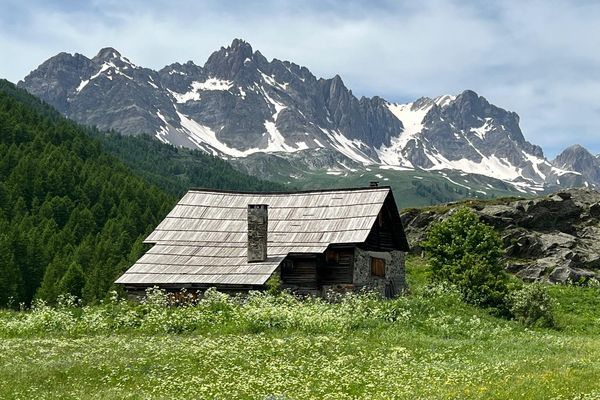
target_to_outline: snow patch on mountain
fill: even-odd
[[[195,100],[193,101],[198,101],[201,99],[200,95],[201,94],[197,91],[192,90],[185,93],[178,93],[174,91],[170,90],[167,91],[172,95],[176,102],[181,104],[190,101]]]
[[[99,78],[103,73],[110,80],[114,79],[110,74],[120,75],[125,77],[130,80],[135,79],[125,73],[112,61],[105,61],[101,66],[99,70],[93,75],[86,79],[82,79],[78,86],[77,86],[74,93],[78,94],[93,80]],[[136,67],[132,64],[128,62],[122,68]],[[120,59],[125,60],[122,56]]]
[[[465,185],[457,182],[453,180],[449,177],[446,175],[442,175],[443,177],[444,178],[450,182],[458,186],[460,186],[469,190],[471,190],[471,187]]]
[[[493,129],[493,125],[492,118],[485,118],[484,123],[483,125],[477,128],[471,128],[471,132],[473,133],[482,140],[484,140],[487,133],[488,133]]]
[[[267,147],[263,150],[267,152],[276,152],[280,151],[287,152],[299,151],[299,147],[293,147],[286,144],[285,138],[278,129],[276,125],[279,114],[287,107],[283,104],[271,98],[261,86],[261,90],[264,97],[273,107],[275,111],[272,115],[271,120],[266,120],[264,124],[266,131],[269,135]]]
[[[523,155],[532,165],[532,167],[536,174],[542,178],[542,180],[546,180],[546,176],[540,169],[540,165],[544,165],[550,168],[552,168],[550,164],[547,160],[539,158],[533,155],[531,155],[523,151],[521,151]]]
[[[522,171],[513,165],[506,158],[499,158],[494,155],[487,157],[483,156],[480,162],[476,162],[465,158],[457,160],[449,160],[440,154],[427,153],[427,155],[435,165],[427,170],[435,170],[450,169],[459,170],[470,173],[485,175],[506,181],[513,181],[522,176]]]
[[[186,103],[190,101],[199,101],[201,98],[200,91],[227,91],[233,87],[233,81],[223,80],[215,78],[210,78],[205,81],[193,81],[190,86],[190,90],[184,93],[180,93],[167,89],[168,91],[173,97],[177,103]]]
[[[188,116],[178,111],[177,112],[177,116],[179,117],[181,125],[190,138],[198,147],[203,148],[202,144],[206,143],[212,148],[224,154],[236,157],[244,157],[259,149],[251,149],[246,151],[242,151],[230,147],[223,143],[216,137],[216,133],[210,128],[199,123]]]
[[[233,87],[233,82],[228,80],[223,80],[215,78],[210,78],[203,82],[195,81],[191,84],[192,90],[197,91],[201,90],[216,91],[227,91]]]
[[[415,102],[404,104],[387,103],[387,108],[402,122],[404,129],[399,136],[392,138],[390,146],[382,146],[376,150],[378,156],[382,163],[390,165],[401,165],[409,167],[414,167],[412,163],[404,157],[402,152],[410,140],[418,141],[418,135],[423,131],[423,120],[429,111],[433,106],[434,102],[429,102],[420,105]],[[442,102],[446,102],[450,96],[444,96]]]
[[[160,111],[157,111],[156,114],[161,120],[164,124],[165,125],[161,126],[160,130],[155,133],[155,137],[162,142],[166,144],[170,143],[167,137],[168,133],[168,128],[169,124],[167,122],[165,118]]]
[[[107,62],[103,64],[102,65],[100,69],[97,73],[85,80],[82,80],[76,89],[77,94],[78,93],[86,86],[87,86],[90,81],[95,79],[99,77],[102,73],[106,71],[110,68],[116,66],[112,63]]]
[[[579,172],[570,170],[562,169],[556,167],[552,167],[551,170],[555,175],[560,176],[567,174],[579,175],[583,175]]]
[[[338,130],[330,130],[320,127],[318,128],[331,139],[331,145],[339,152],[352,160],[364,165],[369,165],[374,164],[374,161],[363,152],[360,148],[368,148],[365,143],[357,139],[351,140],[346,137]]]
[[[434,99],[434,103],[440,107],[445,107],[456,99],[456,96],[450,95],[441,95],[443,96],[439,96]]]
[[[90,80],[88,79],[84,80],[82,80],[76,89],[77,94],[78,93],[88,84]]]
[[[260,73],[264,81],[271,86],[276,87],[282,90],[287,90],[287,85],[288,87],[289,83],[284,83],[282,84],[278,82],[271,76],[270,76],[259,70]]]

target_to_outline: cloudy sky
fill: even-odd
[[[357,96],[379,95],[391,101],[407,102],[422,96],[457,94],[466,89],[474,90],[494,104],[519,113],[525,138],[541,146],[550,159],[567,146],[576,143],[584,145],[594,154],[600,153],[600,1],[584,1],[385,1],[318,0],[312,1],[234,1],[112,0],[83,1],[31,0],[0,0],[2,12],[0,16],[0,77],[16,82],[46,59],[61,51],[78,52],[91,57],[102,47],[114,47],[137,64],[156,69],[173,62],[192,60],[202,66],[212,51],[229,44],[234,37],[243,38],[267,57],[293,61],[308,68],[319,77],[330,77],[338,73]]]

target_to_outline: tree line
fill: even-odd
[[[279,190],[281,186],[252,178],[237,171],[221,160],[196,152],[174,148],[143,137],[126,138],[113,133],[104,136],[97,130],[81,126],[63,117],[54,109],[6,81],[0,79],[0,306],[28,304],[36,297],[52,302],[62,293],[71,293],[90,303],[103,299],[114,284],[114,280],[147,250],[141,242],[168,212],[182,193],[190,186],[246,190]]]

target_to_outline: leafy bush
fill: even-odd
[[[428,254],[431,268],[433,282],[448,282],[457,287],[466,302],[476,305],[493,308],[503,313],[507,311],[505,303],[505,298],[508,292],[507,285],[507,278],[500,263],[500,257],[502,253],[502,244],[498,235],[491,226],[481,222],[476,214],[468,208],[461,208],[455,212],[446,220],[433,224],[428,231],[427,240],[423,243],[423,247]]]
[[[282,287],[282,282],[279,274],[274,274],[266,281],[267,292],[273,295],[277,295],[277,294],[281,293]]]
[[[540,283],[532,283],[534,284],[525,285],[522,289],[514,291],[509,297],[511,311],[516,318],[525,325],[528,326],[553,327],[555,324],[553,309],[554,309],[554,302],[548,291],[547,287]]]

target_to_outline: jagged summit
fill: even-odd
[[[248,73],[249,70],[256,69],[257,62],[263,64],[269,63],[259,52],[253,52],[252,46],[248,43],[240,39],[235,39],[229,47],[222,47],[217,51],[211,54],[203,68],[211,75],[230,80],[235,78],[241,73],[240,78],[245,80],[252,79],[251,73]],[[246,70],[245,74],[242,70]]]
[[[79,55],[59,55],[47,61],[18,84],[56,107],[64,114],[80,122],[132,134],[146,133],[174,145],[200,149],[225,158],[243,158],[255,153],[306,154],[303,158],[320,157],[324,151],[337,155],[331,159],[337,167],[380,165],[396,168],[439,170],[449,169],[490,176],[537,190],[547,182],[563,180],[568,173],[546,161],[541,148],[526,141],[520,129],[518,115],[491,104],[471,89],[456,95],[444,95],[432,98],[424,97],[410,103],[396,105],[378,96],[357,98],[339,75],[327,79],[315,77],[308,69],[288,61],[268,60],[243,39],[234,39],[231,44],[212,53],[204,65],[174,63],[156,71],[133,65],[114,48],[104,48],[92,59]]]
[[[232,42],[228,49],[235,50],[239,50],[249,52],[250,54],[253,52],[252,47],[248,42],[242,39],[236,38],[232,41]]]
[[[106,60],[117,59],[121,57],[121,53],[115,49],[111,47],[106,47],[101,49],[93,59],[94,60]]]
[[[252,46],[248,43],[241,39],[234,39],[230,45],[226,47],[221,47],[219,51],[214,52],[212,56],[225,57],[229,58],[240,57],[250,58],[253,54],[253,50]]]

